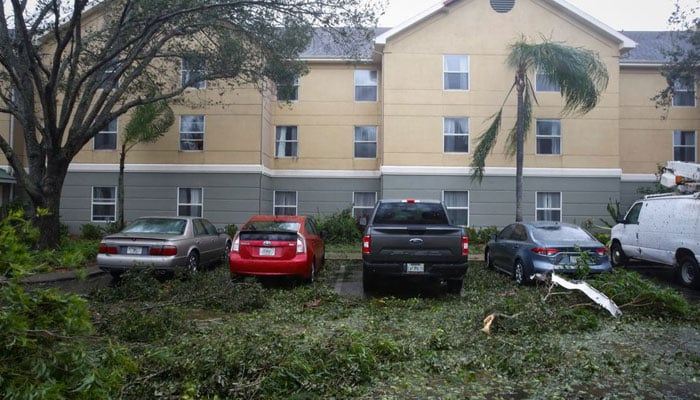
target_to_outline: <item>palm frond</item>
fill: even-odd
[[[475,168],[471,178],[472,180],[476,179],[479,183],[483,180],[483,176],[486,158],[491,153],[496,142],[496,139],[501,126],[502,120],[503,106],[499,111],[491,117],[492,121],[487,130],[479,137],[472,161],[471,166]]]
[[[175,118],[172,110],[166,100],[161,100],[156,102],[144,104],[136,107],[132,117],[124,129],[123,141],[125,145],[129,149],[138,143],[152,143],[156,141],[173,125]]]

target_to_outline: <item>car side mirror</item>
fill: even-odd
[[[489,236],[489,240],[494,241],[496,240],[496,234],[490,234]]]
[[[625,224],[626,221],[625,216],[621,215],[618,215],[616,221],[616,222],[621,224]]]
[[[223,228],[219,227],[218,229],[217,227],[217,233],[220,234],[226,233],[226,230]]]

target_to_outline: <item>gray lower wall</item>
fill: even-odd
[[[218,226],[229,224],[241,225],[251,216],[257,214],[269,214],[273,212],[274,191],[297,191],[298,214],[316,215],[334,213],[352,206],[353,192],[362,191],[377,192],[379,198],[422,198],[441,199],[444,190],[468,190],[470,199],[469,210],[470,226],[477,227],[495,226],[503,227],[515,219],[515,190],[514,177],[485,177],[481,184],[466,176],[424,176],[407,176],[385,175],[380,178],[301,178],[275,177],[254,173],[132,173],[125,175],[126,190],[125,211],[127,221],[143,215],[173,215],[177,213],[177,187],[202,187],[204,194],[204,216]],[[637,190],[644,183],[622,182],[617,178],[570,177],[564,178],[526,177],[524,181],[523,215],[525,220],[535,220],[535,191],[562,192],[562,213],[564,221],[580,224],[590,220],[597,224],[600,218],[609,219],[605,205],[619,199],[624,210],[638,197]],[[92,186],[117,186],[117,173],[70,172],[67,177],[62,196],[62,221],[74,232],[78,232],[81,225],[91,223]]]

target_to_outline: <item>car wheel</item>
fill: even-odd
[[[376,283],[375,278],[373,273],[369,272],[367,268],[363,266],[362,281],[363,287],[363,291],[368,292],[366,291],[371,291],[376,288]]]
[[[491,256],[490,250],[488,249],[486,249],[484,257],[485,257],[485,266],[489,269],[493,269],[494,267],[493,262]]]
[[[188,256],[187,261],[187,272],[190,273],[196,273],[198,272],[200,268],[199,261],[199,256],[198,252],[193,250]]]
[[[463,285],[463,279],[451,279],[447,281],[447,288],[448,292],[454,294],[458,295],[461,294],[462,289]]]
[[[121,271],[110,271],[110,274],[113,280],[118,280],[122,277],[120,276],[124,273]]]
[[[621,266],[627,263],[628,258],[623,251],[620,242],[615,241],[611,244],[610,251],[611,264],[616,267]]]
[[[223,255],[222,262],[226,265],[228,261],[230,256],[231,246],[231,242],[227,241],[225,246]]]
[[[679,274],[682,282],[685,286],[693,288],[700,288],[700,272],[697,261],[693,256],[689,255],[685,255],[680,259],[679,264]]]
[[[311,284],[313,283],[315,279],[316,271],[315,265],[316,265],[315,261],[312,261],[311,267],[310,270],[310,275],[306,280],[307,283]]]
[[[515,281],[518,285],[524,285],[529,283],[530,279],[529,274],[525,265],[522,260],[517,260],[515,264],[513,272],[513,276]]]

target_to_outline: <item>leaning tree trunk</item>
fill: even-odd
[[[523,176],[524,150],[524,123],[525,113],[524,106],[525,74],[526,72],[524,68],[520,68],[516,78],[517,99],[516,142],[516,180],[515,184],[516,198],[516,207],[515,218],[516,222],[522,221]]]

